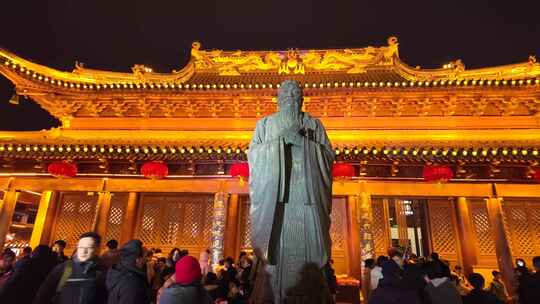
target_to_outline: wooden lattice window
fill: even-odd
[[[429,219],[430,228],[432,239],[432,245],[433,251],[438,253],[446,259],[453,261],[457,261],[457,247],[456,245],[458,241],[456,235],[454,215],[454,210],[452,204],[452,202],[446,199],[431,199],[428,201]]]
[[[57,211],[56,222],[54,230],[54,240],[58,240],[61,239],[67,241],[67,246],[66,250],[67,254],[71,253],[76,248],[79,236],[83,233],[91,230],[93,221],[96,213],[96,208],[98,197],[97,193],[77,192],[65,192],[60,195],[59,202],[59,207]]]
[[[496,254],[494,240],[490,224],[489,219],[486,202],[483,200],[471,200],[470,204],[471,210],[471,221],[473,225],[476,238],[476,249],[481,259],[482,256],[487,257],[494,258]],[[482,260],[478,262],[482,265]]]
[[[539,251],[540,249],[540,202],[536,202],[531,204],[530,213],[530,217],[531,221],[530,225],[534,228],[534,240],[535,246]],[[540,251],[536,254],[540,255]]]
[[[347,259],[348,255],[347,232],[347,202],[345,197],[334,197],[332,200],[332,207],[331,220],[330,233],[332,244],[332,257],[334,261],[334,267],[337,274],[345,274],[349,272]]]
[[[107,220],[107,228],[105,236],[105,242],[109,240],[114,239],[118,241],[120,238],[122,225],[126,206],[128,198],[128,193],[112,193],[111,198],[109,214]]]
[[[346,209],[345,198],[334,198],[332,207],[330,235],[331,235],[333,255],[344,257],[347,248],[346,235]],[[241,200],[240,213],[240,223],[239,227],[240,239],[240,250],[251,249],[251,225],[249,213],[249,198],[245,198]]]
[[[194,255],[210,247],[211,243],[212,216],[213,214],[213,195],[189,194],[143,194],[141,197],[142,212],[138,221],[136,237],[140,239],[148,247],[156,247],[166,250],[176,247],[187,249]]]
[[[330,232],[332,243],[332,251],[342,251],[346,250],[347,246],[346,241],[346,217],[347,219],[346,211],[345,198],[333,198],[332,204],[331,223]]]
[[[252,249],[251,236],[251,231],[250,208],[250,202],[248,197],[240,197],[240,223],[239,227],[240,243],[240,250],[248,250]]]
[[[375,255],[378,256],[387,254],[387,250],[390,244],[388,238],[389,231],[387,231],[387,223],[389,220],[385,214],[383,199],[377,198],[372,198],[372,219],[373,217],[372,226],[372,232],[375,250]]]
[[[540,254],[540,202],[529,202],[525,201],[508,199],[503,201],[503,213],[508,242],[511,248],[512,254],[515,258],[519,257],[529,259],[539,254]]]

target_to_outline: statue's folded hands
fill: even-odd
[[[281,133],[284,139],[286,144],[297,145],[301,145],[304,136],[301,134],[305,133],[301,131],[305,129],[303,129],[299,126],[295,125],[297,126],[292,126],[288,128]]]

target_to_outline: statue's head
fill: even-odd
[[[300,85],[297,81],[291,80],[284,80],[280,85],[278,91],[278,95],[277,99],[279,111],[289,110],[295,112],[300,112],[302,107],[303,99],[303,91]]]

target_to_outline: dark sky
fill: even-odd
[[[529,54],[540,54],[540,36],[539,1],[470,0],[466,1],[386,0],[283,1],[279,0],[224,1],[154,0],[31,0],[5,1],[0,10],[0,46],[38,63],[64,70],[71,70],[76,60],[84,62],[86,67],[128,71],[133,64],[144,63],[163,73],[178,68],[186,64],[192,40],[200,40],[206,49],[266,49],[356,47],[385,44],[387,36],[396,35],[400,40],[400,58],[412,66],[437,67],[451,60],[459,58],[470,68],[526,61]],[[23,101],[17,107],[7,102],[13,92],[13,85],[0,76],[0,130],[39,130],[58,125],[54,119],[33,102]]]

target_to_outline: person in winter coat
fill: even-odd
[[[181,258],[182,251],[178,248],[173,248],[170,252],[166,261],[166,265],[161,274],[161,280],[165,282],[166,281],[174,274],[175,270],[175,265],[177,261]]]
[[[101,304],[106,303],[107,292],[105,286],[105,270],[99,267],[98,252],[101,239],[99,235],[94,232],[86,232],[81,235],[77,244],[76,253],[71,260],[68,260],[54,268],[42,284],[34,300],[34,304]]]
[[[485,280],[481,274],[477,273],[470,274],[468,279],[470,283],[473,287],[473,290],[467,295],[463,297],[463,304],[502,304],[505,302],[500,301],[495,295],[488,291],[484,290]]]
[[[146,279],[146,275],[143,269],[146,262],[141,240],[131,240],[124,245],[120,250],[120,262],[110,268],[107,274],[106,285],[108,292],[108,304],[146,304],[150,303],[150,290]]]
[[[0,291],[7,280],[10,278],[14,271],[14,267],[16,255],[15,254],[11,249],[7,248],[2,254],[0,261]]]
[[[220,287],[217,283],[217,276],[214,272],[211,272],[207,273],[206,278],[204,283],[204,287],[214,302],[216,300],[221,297],[221,292],[219,288]]]
[[[46,278],[48,274],[55,265],[55,257],[48,246],[44,245],[38,245],[35,249],[30,258],[26,260],[15,268],[10,276],[6,281],[0,292],[0,303],[15,303],[19,304],[32,303],[42,281]]]
[[[442,267],[439,263],[429,262],[424,267],[425,274],[424,278],[427,284],[424,290],[425,293],[423,298],[425,304],[462,304],[462,299],[455,284],[450,279],[446,274]]]
[[[22,252],[18,259],[17,260],[14,265],[14,268],[16,268],[21,265],[25,263],[30,259],[32,252],[32,248],[28,246],[24,247]]]
[[[403,255],[401,251],[397,249],[392,249],[388,251],[390,259],[382,264],[382,272],[383,278],[379,280],[378,287],[373,292],[369,300],[369,304],[401,304],[405,303],[410,304],[421,304],[416,290],[409,287],[404,280],[404,273],[403,266],[404,264]]]
[[[107,249],[101,256],[101,264],[107,269],[118,263],[120,259],[120,253],[118,247],[118,243],[119,242],[114,239],[110,239],[112,240],[107,241],[106,245]]]
[[[493,279],[488,290],[492,293],[501,301],[505,303],[507,302],[508,298],[508,293],[506,287],[503,282],[501,273],[498,271],[494,270],[493,272],[492,270]]]
[[[201,252],[200,255],[199,263],[200,265],[203,277],[206,276],[207,273],[211,271],[210,259],[210,255],[211,253],[209,249],[205,249],[207,250]]]
[[[382,264],[388,260],[388,256],[379,256],[376,261],[376,265],[373,268],[370,273],[370,283],[369,287],[371,292],[377,288],[379,281],[383,277],[382,272]]]
[[[64,251],[67,245],[66,241],[62,240],[56,240],[53,245],[52,250],[54,254],[55,252],[56,257],[56,260],[57,264],[61,264],[65,262],[65,261],[69,259],[64,253]]]
[[[199,262],[193,256],[184,256],[176,263],[175,276],[175,283],[164,289],[161,295],[160,294],[159,304],[212,304],[212,300],[208,293],[201,284],[202,275]]]

